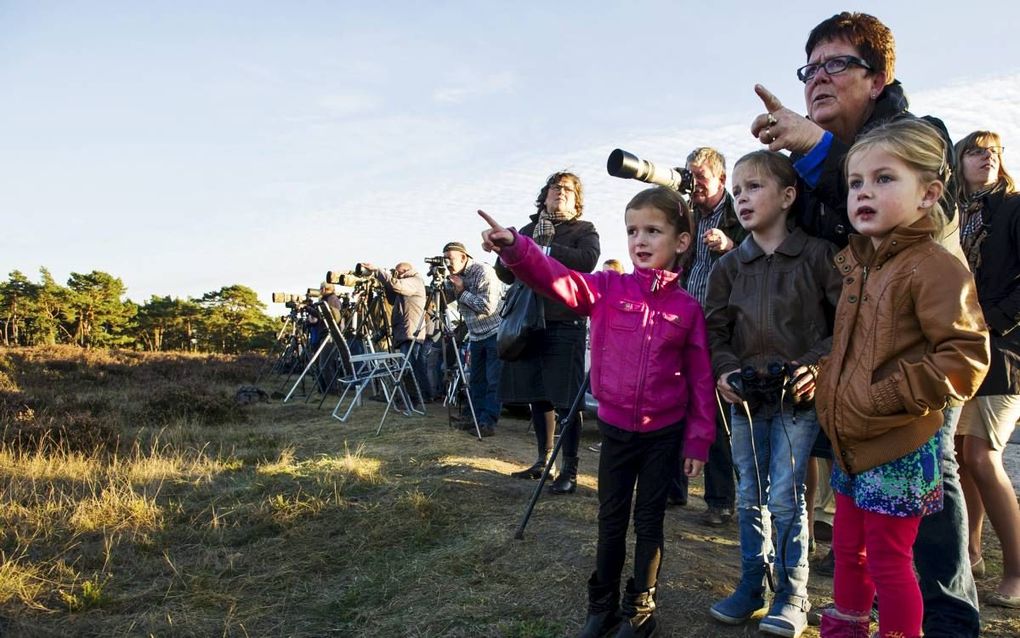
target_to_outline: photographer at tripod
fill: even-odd
[[[425,281],[410,263],[402,262],[396,265],[392,271],[377,268],[369,263],[360,263],[355,271],[358,275],[371,273],[383,286],[387,300],[391,305],[391,315],[392,345],[403,354],[410,357],[411,368],[422,395],[420,399],[423,404],[433,401],[432,392],[429,387],[425,364],[425,350],[422,346],[426,338],[428,324],[422,320],[425,309],[426,297]]]
[[[481,262],[474,261],[460,242],[448,242],[443,249],[444,257],[449,265],[449,281],[461,315],[468,329],[470,361],[469,391],[480,435],[486,437],[494,435],[501,409],[498,393],[502,363],[497,354],[496,339],[501,317],[498,311],[503,287],[492,266]],[[474,432],[475,424],[469,409],[457,419],[463,428],[470,433]]]

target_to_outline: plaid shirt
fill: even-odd
[[[470,341],[480,341],[495,335],[501,322],[499,311],[500,303],[503,293],[503,285],[492,266],[470,259],[460,275],[465,289],[458,297],[458,309],[468,328]]]
[[[723,254],[709,249],[702,239],[704,235],[709,229],[718,228],[721,223],[727,203],[731,196],[727,191],[711,214],[703,215],[699,211],[695,211],[697,218],[696,228],[692,241],[695,254],[689,269],[689,273],[686,284],[687,291],[704,307],[706,299],[709,275],[715,263]]]

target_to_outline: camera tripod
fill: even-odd
[[[434,323],[438,323],[441,337],[439,341],[443,359],[443,367],[448,375],[451,370],[448,349],[452,349],[456,367],[453,378],[444,382],[445,387],[444,402],[448,409],[448,422],[452,428],[452,409],[455,404],[458,390],[461,386],[468,388],[467,377],[460,353],[460,348],[452,327],[447,319],[447,302],[443,290],[443,275],[437,271],[432,271],[430,282],[426,289],[426,302],[421,316],[413,334],[417,335],[421,333],[427,319]],[[412,341],[396,379],[397,384],[401,382],[415,355],[423,347],[424,342]],[[472,399],[468,390],[465,394],[476,436],[481,440],[481,433]],[[377,430],[379,434],[391,407],[392,399],[388,403]],[[416,387],[421,398],[420,383],[412,372]],[[423,402],[421,414],[425,414],[425,407]]]

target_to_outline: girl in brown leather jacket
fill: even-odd
[[[819,421],[831,440],[837,462],[831,480],[838,499],[833,534],[835,608],[823,616],[822,636],[844,635],[852,627],[866,629],[876,591],[880,602],[880,636],[921,636],[922,599],[912,567],[912,548],[921,518],[942,508],[942,487],[938,435],[945,405],[973,395],[988,366],[988,338],[971,275],[966,266],[933,239],[944,216],[938,204],[949,175],[943,139],[934,128],[920,120],[899,120],[871,131],[856,142],[847,157],[848,209],[850,220],[858,234],[835,259],[845,282],[837,308],[831,355],[822,360],[816,400]]]

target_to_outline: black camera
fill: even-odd
[[[763,373],[752,366],[746,366],[739,371],[732,373],[726,377],[726,381],[738,396],[749,404],[758,405],[766,405],[777,404],[784,396],[793,397],[793,386],[798,377],[794,376],[798,366],[792,363],[775,361],[768,363]]]
[[[359,275],[356,268],[355,271],[327,271],[325,280],[329,283],[346,287],[353,287],[367,278],[367,275]]]
[[[607,171],[611,176],[630,179],[635,179],[648,183],[664,186],[688,196],[693,192],[695,185],[695,178],[691,171],[681,167],[665,168],[656,165],[649,161],[640,159],[636,156],[621,149],[614,149],[607,159]]]
[[[423,260],[429,267],[427,275],[430,281],[429,284],[432,287],[437,287],[442,291],[443,295],[447,302],[451,302],[456,299],[456,292],[452,283],[448,278],[451,273],[450,268],[450,261],[444,256],[427,257]]]
[[[450,274],[450,264],[448,260],[445,256],[437,256],[423,259],[425,264],[429,265],[428,276],[429,278],[436,279],[445,277]]]

